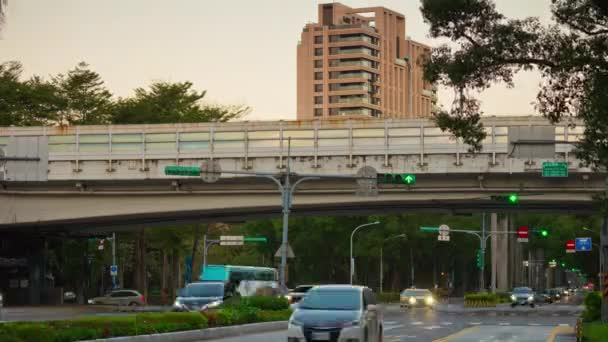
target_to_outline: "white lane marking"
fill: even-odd
[[[568,327],[571,325],[563,323],[558,325],[560,326],[564,326]]]
[[[499,325],[502,326],[507,326],[511,324],[512,323],[506,322],[500,322]]]
[[[442,322],[439,324],[444,325],[451,325],[454,323],[450,322]]]
[[[530,323],[527,325],[532,326],[540,326],[540,324],[538,323]]]
[[[398,324],[398,322],[396,321],[385,321],[383,322],[387,325],[391,325]]]
[[[412,325],[421,325],[424,323],[420,321],[416,321],[416,322],[409,323]]]
[[[430,325],[432,326],[428,326],[424,327],[424,329],[429,330],[439,329],[443,327],[436,325]]]
[[[407,338],[413,338],[414,339],[418,337],[414,335],[407,335],[402,337]]]
[[[481,322],[469,322],[470,325],[480,325],[483,323]]]
[[[393,329],[397,329],[405,326],[402,324],[396,324],[398,325],[393,325],[388,327],[384,327],[383,331],[388,331]]]

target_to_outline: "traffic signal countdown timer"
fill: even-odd
[[[377,184],[399,184],[412,185],[416,183],[416,175],[412,174],[402,173],[377,173]]]

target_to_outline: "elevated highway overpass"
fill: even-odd
[[[604,191],[604,175],[581,165],[574,155],[574,144],[581,136],[584,127],[553,126],[540,117],[490,117],[483,120],[488,134],[479,153],[470,153],[468,147],[425,120],[379,120],[240,122],[233,123],[60,127],[0,128],[0,146],[7,158],[0,170],[0,230],[47,230],[92,231],[142,225],[200,221],[230,221],[279,215],[280,197],[275,184],[265,179],[241,175],[223,174],[218,182],[206,183],[199,179],[164,175],[164,168],[169,165],[198,166],[205,160],[214,160],[225,170],[277,173],[285,169],[288,153],[287,144],[291,141],[291,165],[294,172],[321,175],[355,175],[363,166],[371,166],[379,173],[413,173],[418,181],[413,185],[380,185],[378,196],[356,196],[357,182],[347,179],[324,179],[302,183],[295,195],[294,214],[358,214],[416,210],[466,212],[523,210],[591,213],[596,209],[592,198]],[[542,176],[542,164],[547,161],[568,163],[568,177],[550,178]],[[520,202],[516,207],[491,197],[511,192],[520,193]]]

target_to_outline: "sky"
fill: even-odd
[[[250,106],[253,111],[245,118],[249,120],[296,119],[296,48],[303,26],[308,22],[316,22],[317,4],[332,1],[302,0],[32,0],[8,0],[6,11],[6,24],[0,40],[0,63],[12,60],[22,61],[26,70],[25,77],[35,74],[47,77],[65,72],[83,60],[102,76],[108,88],[117,96],[130,96],[136,87],[144,87],[155,81],[192,81],[198,90],[207,90],[206,102]],[[529,115],[535,113],[533,104],[539,82],[538,74],[533,72],[518,75],[513,90],[498,85],[479,95],[485,115]],[[343,0],[343,4],[354,7],[384,6],[406,15],[406,33],[414,39],[432,46],[439,44],[428,37],[428,29],[419,10],[420,0]],[[496,0],[497,8],[509,17],[539,16],[545,23],[550,19],[549,6],[550,0]],[[441,88],[439,94],[440,103],[449,108],[453,92]]]

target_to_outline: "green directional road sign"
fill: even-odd
[[[257,237],[245,237],[244,240],[244,242],[267,242],[267,238],[263,237],[255,238]]]
[[[422,226],[424,227],[420,227],[421,232],[422,231],[437,232],[439,231],[439,227],[426,227]]]
[[[182,166],[166,166],[165,169],[165,175],[186,176],[196,176],[196,177],[200,176],[201,170],[202,169],[198,167]]]
[[[542,167],[542,177],[568,177],[568,162],[543,162]]]

